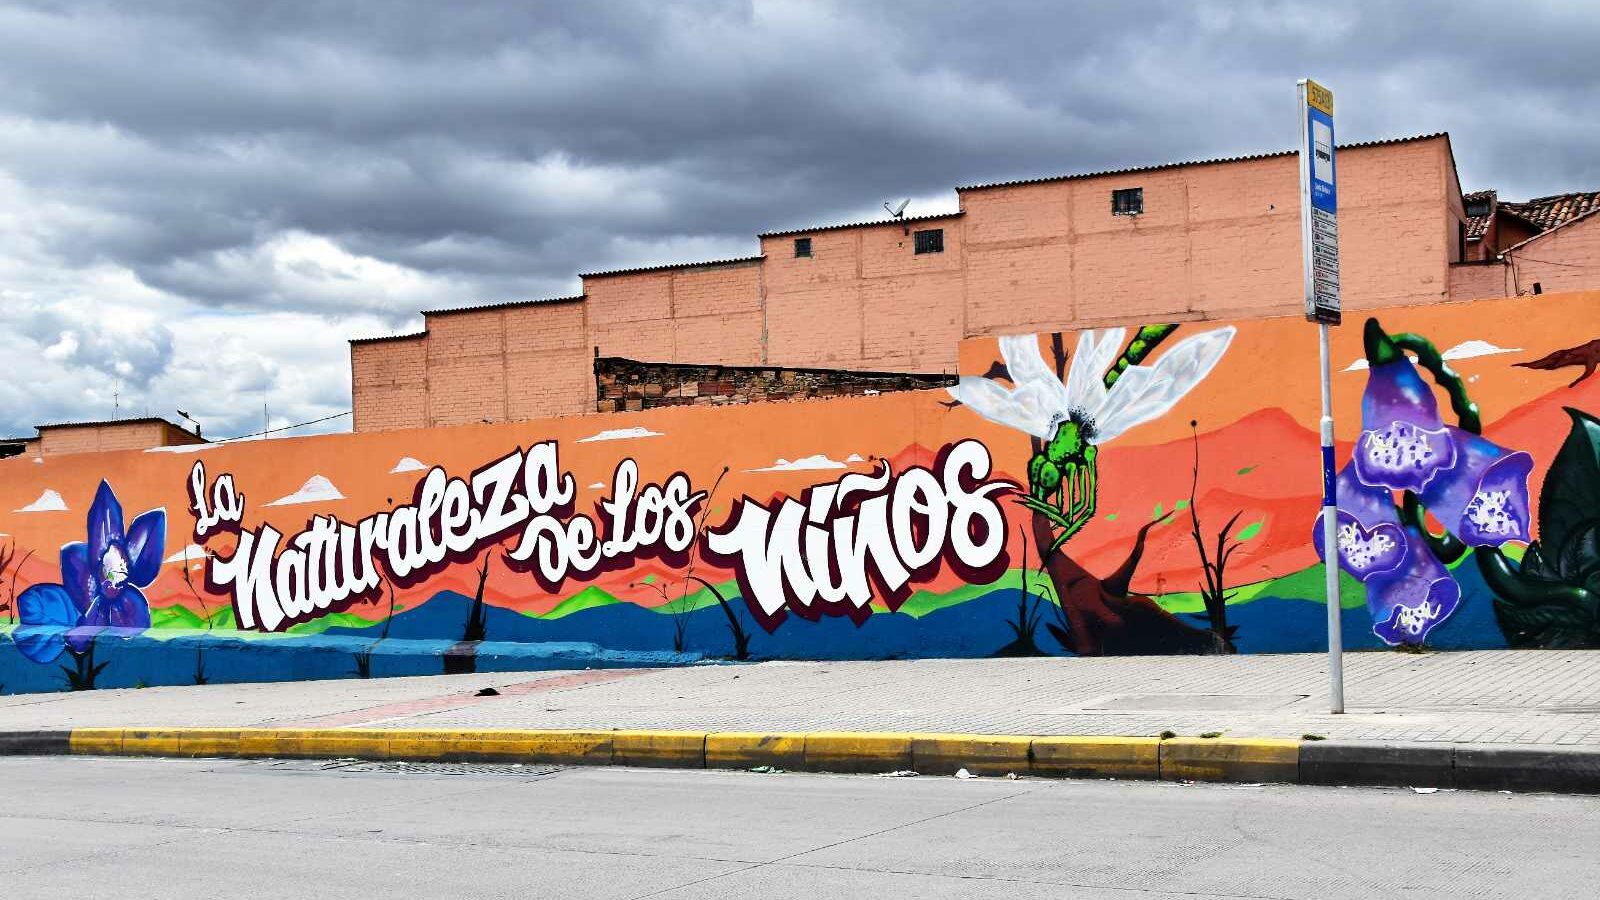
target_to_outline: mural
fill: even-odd
[[[1324,638],[1315,333],[1298,319],[1176,324],[970,339],[961,346],[962,377],[951,389],[716,408],[690,407],[528,422],[0,461],[0,692],[169,684],[797,658],[1320,651]],[[1576,294],[1387,310],[1337,330],[1338,567],[1347,647],[1600,647],[1600,379],[1593,379],[1600,295]]]

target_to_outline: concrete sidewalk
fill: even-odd
[[[1030,735],[1194,736],[1218,732],[1229,738],[1318,736],[1341,742],[1370,741],[1467,745],[1600,747],[1600,651],[1485,651],[1429,654],[1361,653],[1346,656],[1347,714],[1327,714],[1325,657],[1319,655],[1004,659],[780,663],[388,679],[176,687],[0,697],[0,731],[46,731],[91,728],[238,727],[467,730],[630,729],[792,732],[874,731]]]

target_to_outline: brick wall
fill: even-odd
[[[1544,293],[1581,290],[1593,287],[1600,274],[1600,215],[1592,214],[1546,233],[1537,239],[1505,253],[1511,272],[1510,282],[1516,294],[1532,293],[1536,282]]]
[[[376,431],[425,425],[428,395],[426,364],[427,344],[425,335],[420,334],[387,339],[354,341],[351,345],[353,431]]]
[[[596,408],[593,354],[667,363],[953,373],[963,337],[1135,323],[1297,314],[1303,305],[1296,156],[1277,156],[960,190],[961,212],[907,223],[882,223],[762,236],[759,258],[584,276],[582,301],[431,314],[421,351],[403,341],[352,346],[358,430],[499,420],[584,412]],[[1464,291],[1487,297],[1489,276],[1456,265],[1461,205],[1448,139],[1437,137],[1340,150],[1342,299],[1349,310],[1439,302]],[[1124,187],[1143,188],[1143,214],[1112,216],[1111,192]],[[915,255],[912,231],[942,228],[944,252]],[[811,256],[794,256],[796,237],[811,238]],[[1552,276],[1550,289],[1580,286]]]
[[[1450,294],[1452,299],[1457,300],[1495,298],[1513,295],[1509,268],[1502,263],[1490,261],[1479,263],[1469,262],[1450,266]]]
[[[30,442],[31,456],[44,457],[78,453],[141,449],[198,443],[199,439],[189,432],[162,420],[134,419],[121,421],[64,424],[40,426],[37,443]]]
[[[593,362],[597,412],[607,412],[648,409],[665,406],[714,405],[855,395],[926,389],[954,384],[955,377],[881,372],[759,366],[689,365],[645,362],[615,357],[597,357]]]

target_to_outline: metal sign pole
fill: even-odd
[[[1319,325],[1321,404],[1320,431],[1323,490],[1321,537],[1324,557],[1329,663],[1329,709],[1335,714],[1344,712],[1341,613],[1337,543],[1337,502],[1330,353],[1330,326],[1340,324],[1339,274],[1336,177],[1332,92],[1311,80],[1298,81],[1301,141],[1299,149],[1305,305],[1306,317]]]
[[[1337,559],[1337,501],[1332,402],[1330,352],[1330,325],[1321,321],[1318,325],[1320,346],[1321,410],[1320,428],[1323,483],[1322,518],[1322,538],[1325,563],[1325,581],[1329,668],[1329,701],[1330,713],[1344,713],[1342,658],[1342,610]]]

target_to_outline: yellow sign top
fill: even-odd
[[[1311,80],[1307,79],[1306,84],[1306,91],[1307,101],[1310,106],[1330,116],[1334,113],[1332,91]]]

